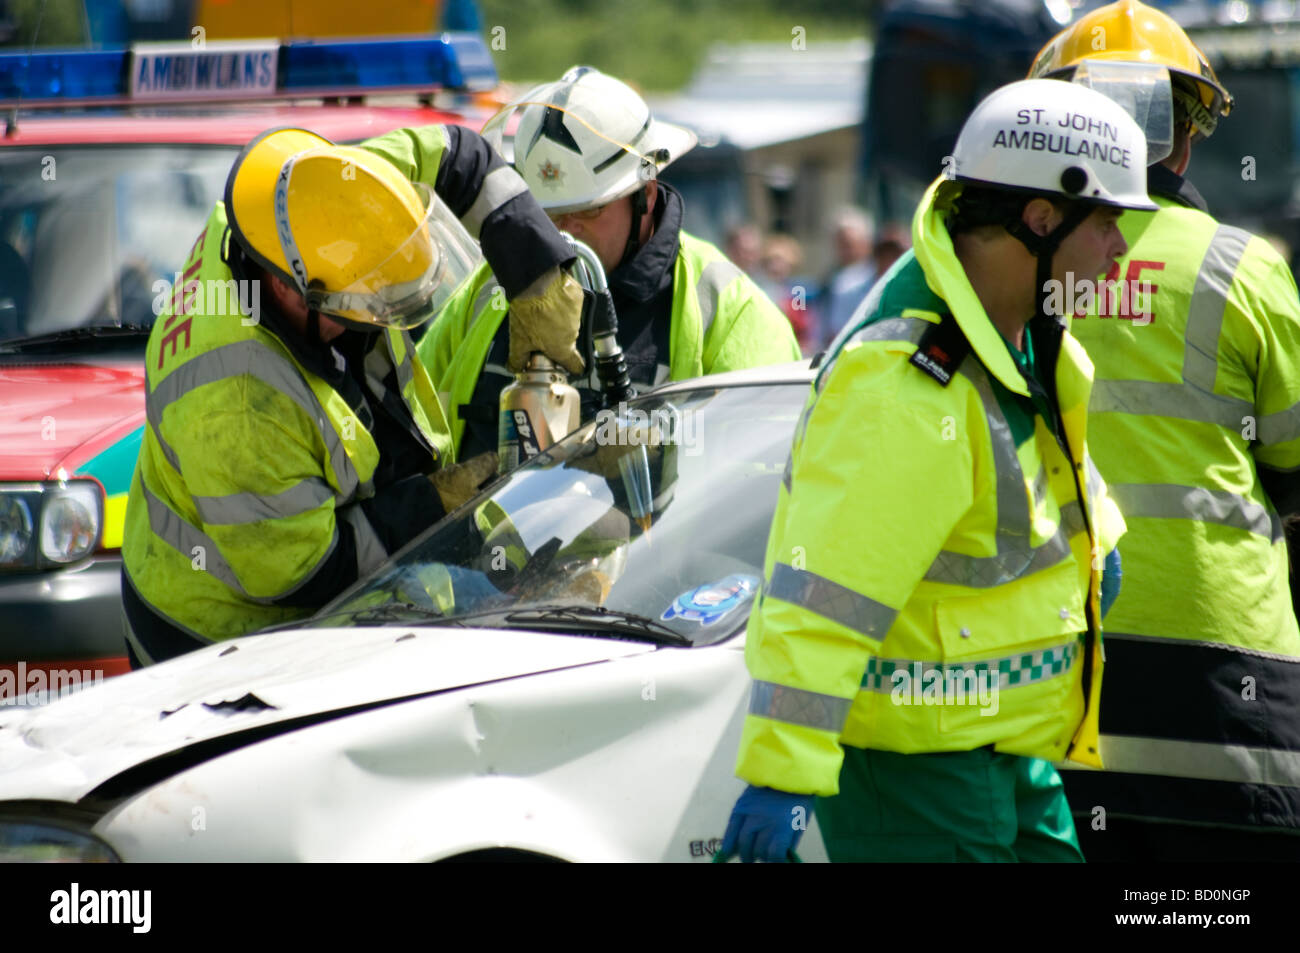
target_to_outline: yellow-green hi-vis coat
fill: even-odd
[[[1068,453],[1039,414],[1032,415],[1034,432],[1018,444],[999,402],[1030,397],[1027,384],[964,274],[942,219],[953,185],[940,179],[928,191],[913,224],[914,247],[875,288],[855,329],[819,374],[799,425],[769,538],[762,600],[750,619],[745,657],[754,681],[736,772],[751,784],[826,796],[837,794],[843,744],[906,753],[961,751],[992,745],[1000,752],[1098,765],[1097,716],[1103,661],[1097,622],[1102,559],[1124,533],[1124,522],[1085,451],[1092,366],[1082,348],[1058,325],[1043,326],[1060,345],[1055,362],[1053,341],[1037,340],[1040,378],[1053,374]],[[972,349],[946,387],[910,362],[925,331],[952,314]]]
[[[708,243],[681,231],[674,273],[669,345],[670,381],[796,360],[801,356],[789,321],[739,268]],[[469,401],[485,365],[494,339],[508,312],[507,302],[490,268],[484,264],[449,302],[416,346],[446,409],[458,453],[465,424],[459,408]]]
[[[310,613],[309,609],[274,604],[275,599],[293,591],[330,555],[336,540],[335,520],[352,517],[360,573],[376,568],[388,555],[354,503],[374,495],[372,481],[381,451],[341,394],[302,366],[275,334],[243,318],[231,273],[220,253],[228,226],[224,206],[218,202],[186,262],[186,280],[152,332],[145,354],[148,422],[128,501],[123,548],[125,566],[141,598],[170,621],[205,640],[222,640]],[[403,401],[435,455],[430,468],[450,457],[451,436],[431,383],[406,332],[392,329],[375,335],[365,367],[379,381],[395,369]]]

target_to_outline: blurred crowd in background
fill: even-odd
[[[880,276],[910,247],[910,238],[904,228],[894,225],[877,228],[870,215],[859,207],[845,206],[831,220],[828,233],[835,255],[829,270],[813,270],[821,263],[806,261],[801,244],[795,237],[781,233],[764,234],[755,224],[746,223],[733,226],[726,232],[725,253],[734,263],[746,271],[789,318],[804,356],[811,356],[830,344],[849,322]]]

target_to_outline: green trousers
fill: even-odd
[[[1079,862],[1083,860],[1062,782],[1053,766],[1044,760],[997,753],[987,748],[974,751],[907,755],[845,746],[845,758],[839,781],[840,795],[816,800],[816,814],[831,862]]]

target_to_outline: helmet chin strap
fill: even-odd
[[[308,309],[307,323],[307,335],[308,341],[315,345],[320,339],[319,333],[320,327],[320,313],[314,308]]]
[[[620,267],[632,259],[640,247],[640,233],[642,221],[648,210],[645,187],[640,187],[632,196],[632,213],[629,234],[622,257],[616,267]]]
[[[1052,273],[1052,259],[1063,240],[1083,222],[1092,212],[1092,205],[1077,201],[1066,213],[1060,224],[1053,230],[1045,235],[1037,235],[1019,217],[1005,226],[1010,234],[1019,240],[1036,259],[1036,316],[1055,318],[1063,317],[1048,314],[1047,305],[1049,294],[1047,289]]]

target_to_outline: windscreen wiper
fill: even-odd
[[[26,337],[0,341],[0,353],[17,353],[45,346],[63,344],[73,341],[106,338],[122,338],[143,336],[147,337],[151,330],[151,325],[126,324],[122,325],[100,325],[81,327]]]
[[[572,605],[558,604],[496,611],[503,614],[503,622],[522,626],[539,625],[550,626],[568,624],[580,630],[631,635],[657,644],[687,646],[694,645],[691,640],[656,621],[644,616],[600,606],[576,604]]]

